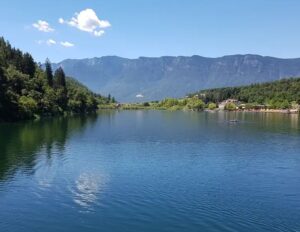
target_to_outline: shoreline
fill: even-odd
[[[212,113],[217,112],[240,112],[259,113],[271,113],[290,114],[299,114],[300,112],[300,110],[296,109],[244,109],[228,110],[224,110],[217,108],[212,110],[208,109],[199,110],[198,112],[210,112]],[[111,107],[107,108],[103,107],[104,108],[99,108],[98,111],[105,110],[129,110],[127,111],[136,110],[148,110],[177,111],[195,111],[197,112],[196,110],[184,109],[178,109],[153,107],[134,106],[132,107]]]
[[[254,109],[253,110],[249,109],[250,110],[234,110],[232,111],[239,112],[246,112],[263,113],[272,113],[289,114],[299,114],[299,110],[293,109],[256,109],[258,110]]]
[[[216,109],[212,110],[206,109],[197,111],[193,110],[177,109],[177,110],[162,108],[153,108],[149,107],[149,108],[145,107],[137,108],[126,108],[118,107],[120,108],[115,107],[117,108],[100,108],[97,110],[93,112],[79,113],[70,113],[59,115],[43,116],[35,117],[37,118],[18,120],[11,121],[1,120],[0,118],[0,123],[11,123],[22,122],[35,121],[43,119],[47,119],[51,118],[62,117],[82,116],[84,117],[92,114],[96,114],[100,111],[113,110],[135,111],[142,110],[149,110],[168,111],[172,112],[177,111],[181,111],[202,112],[214,113],[219,112],[235,112],[258,113],[289,114],[296,115],[300,114],[300,110],[290,109],[269,109],[263,110],[265,109],[255,110],[256,109],[250,110],[224,110]]]

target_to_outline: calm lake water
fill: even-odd
[[[282,231],[300,231],[300,121],[297,115],[246,113],[208,113],[153,111],[105,111],[94,116],[50,119],[41,121],[11,124],[0,124],[0,231],[7,232],[42,232],[64,231],[77,232],[94,231],[115,232],[206,231],[235,231],[239,232]],[[238,119],[239,123],[229,123],[230,119]]]

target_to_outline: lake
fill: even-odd
[[[300,231],[300,120],[298,115],[251,113],[212,113],[153,111],[104,111],[92,116],[47,119],[34,122],[25,122],[9,124],[0,124],[0,231],[7,232],[29,231],[34,232],[66,231],[77,232],[93,231],[116,232],[139,231],[143,232],[178,231],[221,231],[254,232],[267,231]],[[239,119],[234,123],[229,120]]]

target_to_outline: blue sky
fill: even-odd
[[[142,56],[185,55],[200,55],[210,57],[215,57],[232,54],[244,54],[249,53],[288,58],[300,57],[300,1],[296,0],[144,0],[63,0],[57,1],[45,0],[2,0],[1,4],[0,25],[0,34],[6,38],[15,46],[31,53],[37,61],[44,61],[47,56],[54,62],[60,61],[67,58],[77,58],[98,57],[108,55],[116,55],[131,58]],[[51,27],[45,26],[44,22],[37,23],[40,20],[47,22]],[[64,19],[59,23],[60,18]]]

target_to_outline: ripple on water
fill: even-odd
[[[108,180],[108,178],[101,175],[100,174],[84,172],[85,173],[81,173],[70,188],[72,195],[73,202],[80,207],[80,211],[93,211],[93,207],[100,204],[98,202],[100,198],[101,192],[104,188]]]
[[[70,118],[15,127],[0,129],[0,231],[18,232],[23,231],[64,231],[81,232],[94,231],[115,232],[141,231],[145,232],[160,231],[177,231],[260,232],[299,231],[300,193],[299,151],[300,147],[298,118],[292,121],[279,115],[270,115],[262,118],[262,114],[231,114],[215,113],[215,114],[154,111],[138,111],[114,111],[114,114],[100,115],[87,123],[85,119],[74,120]],[[238,118],[239,122],[231,125],[225,121]]]

